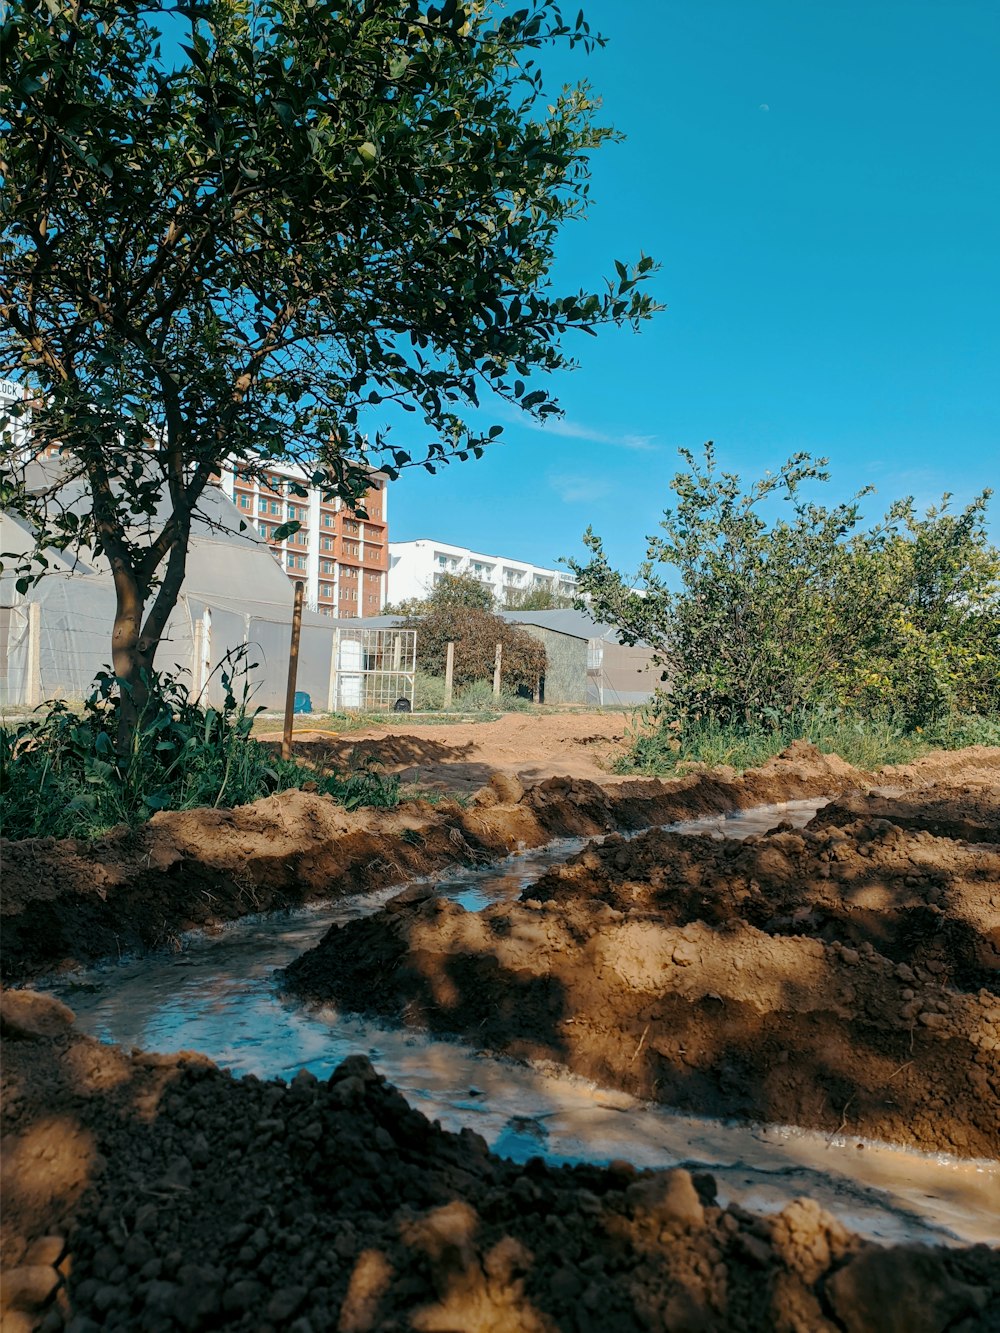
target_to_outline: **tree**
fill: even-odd
[[[882,522],[862,528],[860,501],[868,492],[829,508],[802,500],[799,493],[806,482],[827,480],[826,461],[797,453],[778,470],[745,487],[739,476],[719,470],[711,442],[701,458],[680,450],[687,467],[670,483],[678,504],[664,512],[660,533],[648,538],[647,557],[634,581],[613,570],[600,539],[589,529],[584,539],[593,556],[587,565],[571,563],[596,618],[617,625],[625,642],[650,642],[669,679],[669,708],[679,717],[762,724],[818,704],[887,713],[908,725],[920,725],[951,710],[992,711],[1000,704],[1000,563],[983,529],[989,491],[955,515],[948,500],[918,519],[911,499],[894,504]],[[769,518],[767,507],[779,498],[791,504],[791,515]]]
[[[273,460],[301,462],[311,482],[355,504],[375,463],[394,477],[400,468],[478,456],[501,427],[476,431],[462,415],[495,395],[541,419],[559,410],[547,389],[527,386],[529,376],[569,367],[561,337],[610,322],[638,326],[656,307],[637,287],[655,266],[645,256],[596,293],[552,294],[548,279],[559,229],[585,212],[589,155],[616,135],[593,121],[596,104],[585,85],[548,97],[534,62],[538,49],[555,40],[590,48],[599,43],[582,18],[565,25],[553,0],[535,0],[513,13],[485,2],[406,0],[186,0],[168,13],[128,0],[70,0],[60,5],[27,2],[7,12],[0,34],[2,191],[0,195],[0,374],[26,376],[33,394],[32,427],[37,447],[58,446],[69,477],[84,482],[88,504],[68,507],[58,487],[32,494],[8,437],[0,499],[35,524],[38,551],[82,544],[109,561],[118,597],[111,656],[126,699],[140,694],[184,577],[191,521],[204,491],[225,460],[262,477]],[[420,448],[398,448],[389,430],[398,409],[423,422]],[[41,572],[37,563],[20,567],[22,591]]]
[[[426,597],[407,599],[397,604],[386,604],[382,614],[412,617],[419,617],[431,611],[445,607],[454,607],[490,611],[494,610],[494,599],[491,587],[471,574],[457,574],[441,573]]]
[[[431,674],[440,676],[444,670],[448,641],[455,642],[454,683],[460,686],[493,679],[496,644],[502,644],[502,682],[513,691],[519,688],[534,689],[540,677],[545,675],[547,658],[544,645],[521,628],[488,611],[456,602],[441,602],[402,622],[405,627],[417,629],[417,667]]]
[[[554,609],[568,609],[574,607],[576,598],[558,593],[549,588],[539,587],[522,589],[516,588],[509,588],[505,590],[504,607],[508,610],[532,611]]]

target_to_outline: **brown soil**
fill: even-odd
[[[616,827],[631,829],[798,796],[837,794],[867,780],[837,759],[794,747],[787,756],[738,778],[731,772],[695,775],[670,782],[634,779],[604,786],[582,778],[547,778],[526,791],[518,780],[497,771],[471,803],[410,801],[395,809],[347,812],[322,795],[294,790],[242,808],[159,813],[139,830],[121,829],[95,844],[42,839],[0,843],[4,891],[0,907],[0,970],[8,982],[89,960],[172,945],[182,931],[246,915],[398,884],[453,864],[472,864],[501,858],[519,846],[538,846],[557,836],[597,834]]]
[[[617,835],[589,848],[524,892],[521,902],[497,904],[475,915],[424,887],[397,898],[377,915],[337,928],[287,970],[287,986],[297,994],[464,1036],[476,1044],[520,1057],[554,1059],[595,1080],[692,1111],[805,1126],[974,1156],[997,1156],[1000,1141],[1000,753],[978,752],[975,764],[925,761],[883,777],[906,789],[903,799],[856,795],[861,777],[803,833],[784,828],[740,843],[651,831],[628,843]]]
[[[1000,1328],[1000,1254],[986,1247],[941,1251],[912,1246],[884,1249],[860,1241],[808,1200],[796,1200],[772,1218],[716,1204],[712,1178],[679,1171],[638,1173],[630,1166],[551,1168],[537,1159],[522,1168],[491,1155],[475,1133],[447,1134],[415,1111],[358,1056],[346,1061],[325,1084],[303,1071],[289,1085],[232,1079],[199,1057],[152,1057],[98,1044],[76,1033],[63,1006],[28,991],[2,996],[5,1157],[2,1230],[4,1333],[202,1330],[308,1333],[421,1330],[427,1333],[623,1333],[627,1330],[781,1330],[790,1333],[975,1333]]]
[[[614,780],[608,771],[615,758],[625,751],[625,714],[548,712],[537,714],[507,714],[493,722],[432,724],[413,719],[394,719],[338,737],[303,730],[295,735],[297,755],[341,769],[366,758],[373,758],[404,781],[425,789],[470,794],[483,786],[495,772],[510,775],[528,785],[553,776],[567,776],[605,782]]]

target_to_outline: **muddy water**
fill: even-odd
[[[326,1009],[307,1009],[280,996],[275,972],[317,941],[331,924],[373,912],[397,889],[343,900],[327,907],[246,920],[223,930],[189,936],[178,954],[97,967],[61,980],[53,987],[76,1012],[81,1028],[104,1040],[155,1051],[198,1050],[238,1074],[288,1078],[303,1066],[324,1077],[348,1054],[362,1050],[413,1104],[451,1130],[469,1124],[499,1153],[521,1161],[537,1154],[556,1161],[627,1159],[640,1166],[683,1165],[715,1174],[721,1199],[763,1211],[777,1210],[796,1195],[809,1194],[853,1229],[882,1241],[917,1240],[941,1242],[995,1240],[995,1200],[1000,1190],[1000,1164],[959,1162],[869,1143],[848,1142],[780,1127],[746,1127],[673,1114],[550,1068],[526,1067],[480,1055],[468,1048]],[[497,899],[515,896],[549,867],[580,849],[585,840],[563,840],[492,866],[437,881],[437,889],[474,911]],[[739,838],[787,822],[803,826],[823,801],[800,801],[676,825],[678,831]]]

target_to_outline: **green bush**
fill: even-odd
[[[531,690],[546,670],[546,654],[544,646],[524,630],[487,611],[456,603],[432,604],[425,613],[402,622],[403,627],[417,629],[417,665],[422,670],[436,675],[444,672],[448,642],[455,643],[454,666],[455,689],[493,679],[496,644],[502,643],[502,685],[513,695],[520,686]]]
[[[531,701],[505,690],[498,697],[493,694],[492,681],[481,680],[471,683],[456,693],[453,704],[455,711],[474,713],[479,712],[492,712],[499,713],[523,711],[530,711],[533,706]]]
[[[687,468],[672,479],[676,505],[664,511],[659,533],[648,538],[647,557],[636,578],[625,578],[611,567],[599,537],[588,531],[589,564],[571,564],[596,618],[618,626],[623,642],[651,644],[669,681],[663,711],[688,735],[702,718],[723,735],[763,736],[787,729],[787,720],[825,709],[862,720],[862,729],[878,728],[883,717],[900,735],[953,732],[963,717],[1000,718],[1000,553],[987,541],[987,490],[959,512],[951,509],[949,496],[919,517],[911,498],[892,504],[882,521],[863,528],[860,502],[868,491],[832,508],[803,500],[805,484],[829,479],[824,462],[798,453],[777,470],[745,487],[739,476],[718,469],[713,445],[708,444],[701,459],[682,449]]]
[[[159,810],[244,804],[278,791],[312,785],[348,808],[396,805],[399,780],[383,775],[371,764],[343,775],[325,774],[281,757],[250,735],[254,714],[249,708],[247,693],[238,701],[233,691],[233,674],[222,672],[226,700],[221,708],[205,707],[192,698],[182,682],[155,673],[148,681],[149,699],[142,707],[127,753],[115,752],[121,684],[108,672],[98,675],[94,690],[78,713],[61,701],[46,703],[34,718],[14,729],[0,729],[0,792],[4,813],[2,833],[12,839],[42,836],[95,838],[118,824],[137,825]]]
[[[442,710],[444,706],[445,685],[443,676],[436,675],[426,671],[419,670],[415,673],[414,684],[413,711],[418,712],[428,711],[433,712]]]

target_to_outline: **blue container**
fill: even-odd
[[[312,710],[311,697],[307,692],[298,691],[294,695],[293,708],[294,714],[311,714]]]

